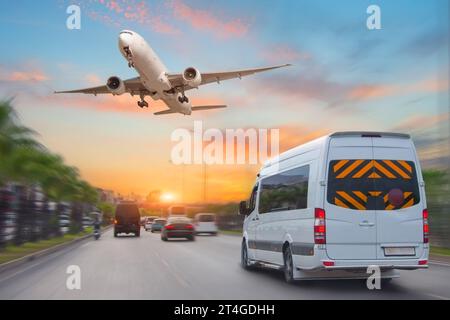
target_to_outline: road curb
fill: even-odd
[[[59,244],[49,248],[39,251],[30,254],[20,258],[1,264],[0,265],[0,274],[11,269],[22,265],[35,260],[49,255],[67,248],[92,237],[93,237],[93,234],[89,234],[84,236],[83,236],[67,242]],[[112,228],[112,225],[103,228],[101,232],[102,234]]]

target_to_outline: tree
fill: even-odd
[[[13,181],[21,185],[17,190],[17,197],[19,201],[17,216],[16,243],[21,243],[28,239],[34,240],[34,236],[30,238],[30,230],[37,230],[36,225],[45,225],[52,221],[56,221],[56,228],[60,228],[57,223],[58,217],[48,217],[48,206],[47,200],[52,200],[56,202],[64,201],[73,202],[72,218],[75,232],[81,230],[84,204],[96,204],[98,197],[96,189],[80,178],[79,172],[75,167],[67,166],[61,157],[52,153],[34,139],[36,132],[20,124],[18,117],[11,105],[11,101],[2,101],[0,105],[0,187],[9,181]],[[33,199],[33,191],[38,186],[46,195],[44,205],[40,206],[40,211],[36,211],[36,203]],[[53,230],[47,228],[41,228],[43,237],[48,237]],[[54,214],[58,216],[58,211]],[[0,228],[2,224],[0,220]]]

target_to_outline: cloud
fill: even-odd
[[[449,112],[445,112],[447,113],[443,113],[435,115],[421,115],[415,114],[405,119],[399,123],[393,128],[395,131],[408,132],[415,132],[430,129],[434,129],[441,124],[446,123],[450,120]]]
[[[264,51],[262,54],[263,59],[264,59],[270,63],[292,63],[300,61],[310,60],[312,58],[310,54],[296,49],[288,45],[284,44],[280,44],[278,45],[274,45]]]
[[[21,83],[30,82],[41,82],[49,80],[49,77],[42,71],[34,67],[28,70],[11,70],[5,67],[0,65],[0,81],[7,82],[23,82]]]
[[[149,102],[149,109],[142,109],[137,106],[138,96],[133,97],[128,94],[124,94],[119,96],[105,95],[92,96],[81,94],[52,94],[50,95],[34,96],[32,100],[48,105],[52,105],[58,107],[63,107],[85,109],[89,109],[102,112],[135,113],[152,115],[156,111],[164,110],[168,108],[162,100],[155,101],[147,97],[147,101]],[[192,105],[208,105],[225,104],[219,97],[210,96],[212,97],[204,96],[198,98],[194,97],[190,99],[192,101]],[[204,111],[206,115],[208,111]]]
[[[168,4],[168,7],[172,9],[174,18],[185,22],[195,29],[203,31],[211,32],[220,37],[228,38],[231,37],[240,37],[244,35],[248,32],[248,25],[239,19],[226,20],[219,18],[217,14],[203,9],[197,9],[190,6],[180,0],[174,0]]]
[[[397,86],[393,85],[372,85],[362,85],[356,86],[350,89],[347,96],[350,100],[367,100],[385,97],[394,94],[398,90]]]
[[[95,86],[103,84],[103,83],[99,76],[95,74],[89,74],[85,76],[85,79],[88,84],[92,86]]]
[[[265,77],[259,77],[250,83],[252,91],[278,96],[290,102],[294,101],[315,100],[326,103],[328,107],[334,107],[343,105],[350,106],[356,103],[381,99],[394,96],[403,96],[416,93],[435,93],[448,91],[448,79],[425,78],[414,82],[394,84],[386,83],[345,83],[330,79],[327,73],[322,71],[320,66],[317,68],[308,66],[299,71],[295,65],[297,72],[286,70],[283,74],[269,75]]]
[[[394,131],[410,133],[413,139],[415,145],[418,151],[422,166],[429,168],[448,168],[450,161],[449,134],[448,125],[450,118],[450,112],[443,112],[445,113],[430,115],[422,115],[414,114],[400,122],[391,129]]]
[[[284,124],[280,129],[280,153],[295,147],[306,143],[330,133],[327,129],[319,129],[297,124]]]
[[[440,50],[444,50],[447,51],[449,47],[449,30],[444,30],[434,29],[418,35],[411,40],[404,46],[400,48],[401,54],[407,53],[408,56],[414,55],[414,56],[422,59],[431,55]]]
[[[150,9],[146,2],[133,0],[93,0],[95,1],[82,3],[89,17],[93,20],[95,20],[107,25],[111,25],[118,28],[128,26],[132,22],[137,23],[141,25],[150,27],[155,32],[168,35],[176,35],[180,33],[180,30],[166,20],[163,15],[157,13],[156,7],[154,10],[150,10]]]

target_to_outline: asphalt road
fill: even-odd
[[[285,283],[282,274],[278,271],[267,270],[245,271],[239,266],[240,246],[240,237],[224,235],[215,236],[198,236],[195,242],[180,240],[161,242],[159,234],[142,232],[140,238],[128,237],[114,238],[111,231],[107,231],[99,241],[89,240],[64,251],[31,262],[16,269],[0,274],[0,299],[450,299],[450,264],[431,264],[429,270],[401,271],[401,277],[378,291],[369,291],[362,280],[320,281],[311,281],[290,285]],[[78,265],[81,269],[81,290],[67,290],[66,285],[67,276],[66,271],[69,265]]]

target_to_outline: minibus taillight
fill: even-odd
[[[326,267],[331,267],[335,265],[334,261],[323,261],[323,265]]]
[[[428,215],[429,217],[428,211],[429,210],[425,209],[423,211],[423,241],[424,243],[428,243],[429,241],[429,230]]]
[[[326,235],[325,214],[325,210],[319,208],[315,208],[315,212],[314,233],[314,238],[315,244],[326,244]]]

